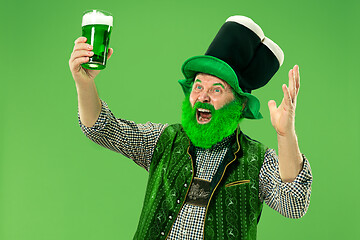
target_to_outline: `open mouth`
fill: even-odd
[[[200,108],[199,107],[196,111],[197,122],[200,124],[205,124],[211,121],[211,111],[207,109]]]

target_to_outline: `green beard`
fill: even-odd
[[[243,107],[239,99],[236,98],[231,102],[225,105],[221,109],[215,110],[211,104],[198,102],[196,102],[193,109],[189,100],[189,96],[186,96],[183,102],[182,109],[182,124],[185,131],[191,141],[195,146],[203,148],[210,148],[217,143],[221,141],[226,137],[230,136],[236,129],[238,125],[242,119],[241,115]],[[196,109],[201,108],[207,109],[211,111],[211,121],[206,124],[200,124],[197,122]]]

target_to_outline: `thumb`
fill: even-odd
[[[270,100],[268,103],[269,111],[270,111],[270,115],[274,115],[273,114],[276,110],[277,109],[276,102],[274,100]]]
[[[109,58],[110,58],[113,53],[113,48],[109,48],[108,51],[107,61]]]

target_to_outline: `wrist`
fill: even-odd
[[[86,80],[79,79],[81,80],[75,80],[75,84],[78,91],[87,90],[93,88],[94,88],[95,84],[94,80],[90,79]]]
[[[284,140],[288,141],[293,140],[297,140],[297,136],[295,130],[296,129],[293,129],[286,132],[280,133],[277,132],[277,139],[280,140]]]

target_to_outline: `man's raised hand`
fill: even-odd
[[[276,102],[273,100],[268,101],[268,105],[270,112],[271,122],[276,131],[278,135],[282,136],[286,136],[295,134],[295,113],[297,97],[299,91],[300,83],[299,66],[295,65],[289,72],[288,77],[289,75],[289,88],[283,83],[282,88],[284,95],[283,99],[279,107],[276,106]]]

